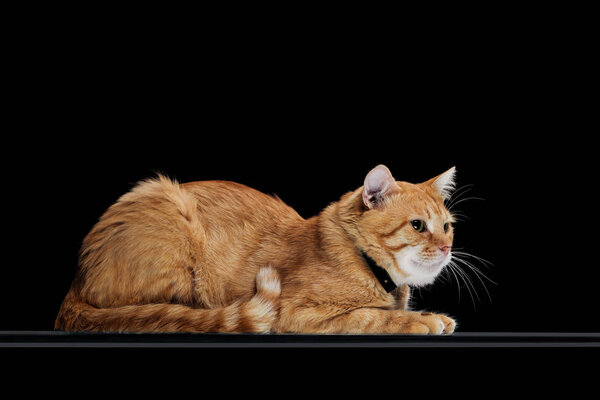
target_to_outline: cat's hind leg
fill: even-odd
[[[211,309],[195,308],[180,304],[155,304],[127,305],[116,307],[97,308],[83,301],[72,291],[68,294],[59,312],[55,325],[55,329],[71,331],[141,332],[235,332],[264,333],[269,332],[277,317],[279,308],[280,282],[276,269],[272,267],[261,267],[256,276],[256,292],[250,299],[237,301],[224,307]]]

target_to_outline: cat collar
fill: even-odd
[[[378,265],[372,258],[368,256],[365,252],[361,251],[362,256],[365,261],[381,285],[387,293],[389,293],[398,287],[395,284],[386,270]]]

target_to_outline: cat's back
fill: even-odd
[[[180,185],[182,189],[191,194],[197,203],[197,212],[201,219],[218,222],[228,227],[241,226],[259,228],[254,224],[263,225],[278,225],[297,222],[303,220],[294,209],[288,206],[276,196],[272,196],[242,184],[234,182],[217,180],[201,181],[184,183]]]
[[[126,238],[141,239],[151,234],[162,241],[192,242],[201,243],[219,242],[228,237],[243,237],[266,231],[275,232],[303,221],[296,211],[277,198],[266,194],[239,183],[215,180],[179,183],[159,174],[159,177],[141,182],[109,208],[84,241],[84,248],[91,241],[108,238],[121,244]]]
[[[226,303],[230,297],[245,294],[251,290],[258,267],[248,264],[249,257],[260,253],[265,248],[271,248],[289,231],[302,224],[304,220],[290,207],[277,198],[238,183],[223,181],[200,181],[181,184],[162,176],[139,183],[108,209],[84,239],[80,254],[80,269],[74,285],[89,304],[102,307],[123,305],[141,302],[168,302],[175,298],[178,302],[195,303],[193,284],[200,278],[216,282],[215,287],[224,288],[228,295],[217,296],[219,303]],[[203,277],[204,270],[213,274],[212,278]],[[189,274],[190,268],[196,269],[194,277]]]

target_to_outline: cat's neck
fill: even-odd
[[[354,219],[359,217],[361,212],[358,200],[360,200],[360,191],[347,193],[340,201],[332,204],[323,210],[314,220],[320,251],[330,260],[338,264],[359,263],[362,261],[360,242],[357,229],[353,223]]]
[[[332,204],[322,211],[314,221],[320,250],[328,260],[341,270],[348,273],[354,281],[358,281],[357,277],[361,276],[365,279],[372,280],[374,276],[380,283],[381,294],[385,295],[403,283],[390,276],[387,269],[382,267],[380,255],[377,248],[369,246],[368,242],[362,235],[358,226],[358,222],[364,212],[362,196],[362,188],[343,196],[338,202]],[[368,273],[371,268],[372,274]]]

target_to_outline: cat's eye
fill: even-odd
[[[412,220],[410,222],[413,227],[417,232],[422,233],[426,231],[427,230],[425,222],[422,220]]]
[[[451,225],[451,224],[447,222],[447,223],[444,224],[443,228],[445,233],[447,233]]]

